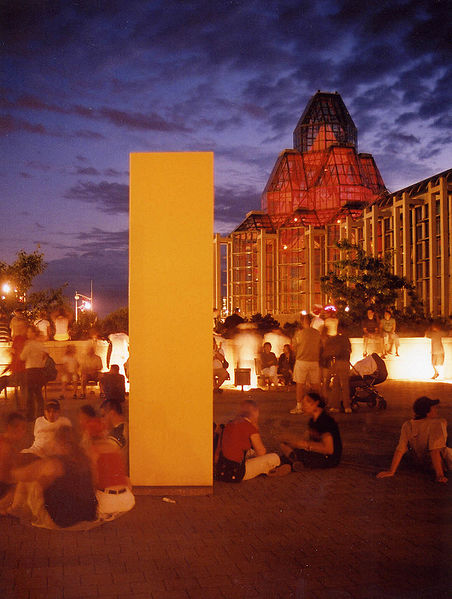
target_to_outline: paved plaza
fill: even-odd
[[[6,599],[186,599],[249,598],[340,599],[444,599],[452,594],[450,563],[452,544],[451,511],[451,481],[446,485],[434,484],[427,474],[418,473],[402,464],[395,478],[377,480],[374,473],[389,466],[402,421],[410,417],[412,400],[423,394],[442,399],[440,411],[452,424],[451,385],[443,383],[418,383],[389,381],[379,386],[389,404],[384,412],[362,406],[357,414],[337,416],[344,443],[343,463],[335,470],[294,473],[282,478],[262,477],[236,485],[215,482],[213,496],[172,496],[177,503],[165,503],[160,496],[138,495],[135,509],[117,520],[87,532],[51,531],[37,529],[10,518],[0,518],[1,568],[0,598]],[[260,402],[262,435],[268,450],[277,449],[277,438],[283,431],[303,431],[308,418],[287,413],[294,403],[294,392],[228,391],[214,397],[214,418],[220,423],[233,415],[241,399],[250,396]],[[73,419],[81,401],[66,400],[62,410]],[[0,412],[13,408],[12,400],[1,401]]]

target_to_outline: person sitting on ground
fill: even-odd
[[[283,352],[280,356],[278,362],[278,374],[282,375],[288,392],[293,382],[293,371],[295,363],[295,357],[291,347],[289,344],[285,344],[283,348]]]
[[[65,350],[62,360],[62,371],[61,375],[62,389],[62,393],[59,399],[64,399],[67,387],[73,384],[73,399],[77,399],[77,391],[79,374],[79,363],[76,356],[76,348],[72,345],[68,345]]]
[[[228,372],[225,367],[225,361],[226,363],[224,352],[221,346],[217,344],[217,343],[214,337],[213,342],[213,388],[214,392],[222,393],[222,389],[219,389],[223,383],[230,378]]]
[[[103,374],[100,380],[101,388],[105,398],[112,401],[116,401],[121,403],[125,401],[125,379],[124,375],[120,374],[118,365],[112,364],[108,373]]]
[[[286,469],[279,470],[280,458],[276,453],[267,453],[259,432],[258,426],[259,410],[255,401],[249,399],[241,402],[239,414],[223,427],[217,447],[215,474],[216,480],[227,482],[238,482],[251,479],[261,474],[284,474]]]
[[[367,312],[366,318],[362,321],[363,339],[363,357],[367,357],[369,342],[373,342],[377,345],[376,349],[377,353],[384,354],[381,334],[380,333],[380,329],[379,322],[373,309],[369,308]]]
[[[90,462],[88,458],[78,445],[75,434],[72,428],[67,426],[62,426],[55,431],[54,442],[55,453],[51,456],[36,460],[27,466],[12,470],[12,477],[15,482],[32,483],[28,487],[27,504],[30,509],[34,519],[33,524],[37,526],[51,529],[68,527],[84,521],[92,522],[97,519],[97,501],[95,496]]]
[[[103,520],[112,519],[132,509],[135,504],[135,500],[126,471],[126,463],[117,439],[107,435],[104,428],[88,426],[86,430],[90,438],[87,453],[91,461],[93,476],[98,504],[98,517]],[[103,402],[108,404],[117,402]]]
[[[102,359],[95,353],[95,349],[91,343],[88,347],[86,352],[83,356],[81,362],[81,382],[82,392],[80,399],[86,399],[86,389],[87,383],[91,381],[97,383],[99,380],[100,373],[102,369]]]
[[[262,350],[259,357],[260,361],[261,369],[261,375],[265,381],[270,381],[269,388],[272,383],[276,388],[278,385],[278,377],[277,373],[278,361],[275,354],[271,350],[272,347],[270,341],[263,344]]]
[[[45,457],[52,454],[54,450],[53,444],[55,433],[61,426],[72,426],[71,421],[66,417],[61,415],[60,402],[54,398],[46,402],[44,409],[44,416],[37,417],[34,427],[34,442],[29,448],[22,450],[22,453],[30,453],[40,457]]]
[[[311,415],[308,425],[308,430],[303,438],[298,435],[285,434],[281,441],[281,450],[284,455],[284,459],[291,463],[294,471],[300,471],[306,468],[328,468],[338,466],[342,453],[342,444],[339,429],[335,420],[325,412],[325,401],[318,393],[310,392],[303,397],[303,408],[306,413]]]
[[[394,453],[390,469],[377,474],[377,478],[393,477],[404,455],[409,452],[416,464],[429,468],[433,467],[437,482],[445,484],[448,480],[443,471],[452,469],[452,449],[447,446],[447,420],[438,417],[437,406],[440,402],[438,398],[434,400],[422,395],[413,403],[414,418],[403,423],[398,444]]]
[[[10,506],[13,500],[15,483],[12,478],[12,471],[17,465],[20,443],[24,438],[27,430],[25,418],[20,413],[12,412],[5,419],[6,431],[0,437],[0,513],[6,513],[6,509]]]
[[[383,336],[384,355],[388,354],[392,354],[392,349],[395,345],[395,355],[399,356],[398,352],[400,345],[400,341],[399,337],[396,333],[396,323],[395,319],[392,315],[391,311],[389,309],[385,310],[383,319],[381,322],[381,329]]]
[[[129,436],[128,431],[128,424],[124,417],[122,407],[119,402],[111,400],[105,400],[100,407],[100,414],[105,426],[107,433],[107,438],[117,446],[122,452],[126,464],[128,467]]]

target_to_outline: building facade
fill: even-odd
[[[451,171],[447,171],[392,194],[388,194],[372,155],[357,151],[357,130],[339,94],[318,92],[310,100],[294,131],[294,148],[281,151],[262,195],[261,210],[249,212],[243,222],[227,237],[214,236],[214,305],[229,314],[238,307],[245,317],[258,312],[290,319],[302,310],[309,311],[314,304],[325,304],[328,300],[321,291],[320,278],[331,270],[333,262],[340,256],[335,244],[342,237],[361,245],[370,253],[376,255],[388,249],[394,249],[394,272],[413,282],[428,311],[434,314],[448,315],[452,313],[451,300],[452,296],[450,267],[451,243]]]

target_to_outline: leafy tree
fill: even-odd
[[[412,284],[403,277],[392,274],[392,252],[386,252],[382,257],[375,257],[367,254],[361,247],[346,240],[340,240],[336,245],[344,254],[344,258],[334,263],[334,269],[321,279],[321,287],[323,292],[330,297],[339,312],[343,313],[347,305],[353,318],[363,318],[368,307],[372,306],[381,315],[386,308],[392,308],[398,298],[401,291],[406,290],[410,301],[407,311],[413,316],[423,314],[423,306],[416,293]]]
[[[26,295],[31,286],[33,279],[44,271],[47,265],[44,261],[44,254],[38,249],[28,255],[23,249],[18,251],[16,260],[11,265],[0,260],[0,282],[2,286],[8,284],[11,290],[2,294],[5,309],[10,312],[20,304],[26,302]]]
[[[68,283],[58,288],[51,288],[31,293],[27,297],[28,312],[32,321],[36,319],[43,312],[49,315],[56,309],[60,307],[66,306],[69,313],[71,310],[67,305],[67,301],[62,292]]]
[[[97,329],[98,317],[96,313],[92,311],[87,311],[83,312],[78,313],[77,321],[73,321],[71,325],[71,338],[75,340],[88,339],[93,329]]]
[[[259,330],[263,333],[265,333],[275,329],[279,329],[280,323],[271,316],[271,314],[268,314],[263,317],[261,313],[257,313],[252,315],[249,322],[257,324]]]
[[[123,307],[107,315],[104,319],[100,321],[99,326],[102,337],[108,337],[111,333],[122,332],[128,333],[129,327],[128,323],[129,321],[129,314],[128,307]]]

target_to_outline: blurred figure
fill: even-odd
[[[277,371],[278,361],[275,354],[271,351],[272,345],[268,342],[263,344],[262,350],[260,353],[261,374],[265,381],[269,380],[269,389],[272,383],[276,388],[278,385],[278,378]]]
[[[43,343],[38,338],[38,330],[32,325],[27,328],[27,339],[19,358],[25,362],[26,382],[27,408],[27,420],[32,421],[43,414],[43,404],[42,387],[44,383],[44,368],[47,356]]]
[[[124,458],[123,451],[116,437],[112,438],[110,434],[106,436],[105,429],[99,429],[89,426],[87,430],[90,437],[90,441],[87,452],[91,461],[94,481],[98,503],[98,514],[101,519],[112,519],[123,513],[132,509],[135,504],[135,499],[132,493],[126,470],[126,462]],[[103,408],[104,421],[114,418],[110,413],[115,410],[115,406],[121,407],[115,402],[103,402],[109,404]]]
[[[381,329],[383,336],[384,354],[382,357],[387,354],[392,354],[392,349],[395,345],[395,355],[399,356],[398,352],[400,345],[400,341],[399,337],[396,333],[396,322],[390,310],[385,310],[383,319],[381,322]]]
[[[441,339],[448,336],[447,332],[443,331],[439,322],[438,321],[434,321],[426,333],[426,337],[431,338],[431,361],[434,372],[432,379],[437,379],[440,375],[439,369],[441,369],[444,363],[444,356],[445,358],[444,347]]]
[[[322,332],[322,330],[324,326],[324,321],[321,317],[322,310],[322,306],[318,304],[314,304],[314,305],[311,311],[311,316],[312,318],[310,326],[320,332]]]
[[[61,307],[51,313],[51,318],[53,322],[55,329],[54,340],[59,341],[66,341],[70,339],[69,332],[69,326],[72,315],[63,307]]]
[[[54,455],[33,461],[30,465],[12,470],[13,479],[17,482],[32,483],[28,485],[27,504],[34,518],[33,524],[37,526],[52,529],[59,527],[66,528],[83,521],[95,521],[97,517],[97,500],[94,492],[92,474],[89,459],[80,448],[76,440],[75,433],[71,427],[63,426],[55,430],[54,443]]]
[[[122,405],[115,401],[107,400],[101,404],[100,410],[100,414],[105,426],[107,433],[107,438],[119,447],[123,455],[126,464],[128,469],[129,453],[129,439],[128,424],[125,419],[123,414]]]
[[[17,336],[26,336],[27,330],[29,323],[26,317],[23,309],[18,308],[13,311],[13,316],[10,322],[11,338],[13,339]]]
[[[8,387],[15,387],[17,392],[16,399],[16,409],[21,410],[25,409],[26,395],[26,379],[25,362],[20,357],[25,344],[27,340],[26,335],[16,335],[12,341],[10,352],[11,352],[11,362],[3,369],[2,374],[9,372],[12,374],[3,376],[0,379],[0,391]]]
[[[47,320],[47,315],[45,310],[40,310],[38,318],[34,321],[34,325],[38,330],[40,339],[43,341],[48,341],[51,337],[51,328],[49,320]]]
[[[60,403],[54,399],[49,401],[45,404],[44,411],[44,416],[37,417],[34,427],[34,442],[29,448],[22,450],[22,453],[31,453],[39,457],[44,457],[50,455],[54,452],[54,440],[55,432],[62,426],[72,427],[71,421],[66,417],[61,415]]]
[[[119,373],[119,366],[115,364],[112,364],[108,373],[103,374],[100,380],[101,388],[104,395],[107,400],[116,401],[120,403],[125,402],[125,377]]]
[[[223,349],[222,349],[221,345],[222,344],[218,345],[215,338],[213,338],[213,391],[220,393],[223,391],[220,388],[223,383],[230,378],[228,372],[225,367],[226,361]]]
[[[90,344],[87,349],[81,360],[80,371],[81,369],[81,386],[82,394],[80,395],[80,399],[86,399],[86,386],[89,381],[98,383],[102,366],[102,359],[95,352],[94,346]]]
[[[6,343],[10,341],[10,336],[9,321],[6,313],[2,306],[1,308],[0,306],[0,342],[2,342]]]
[[[289,391],[293,381],[293,373],[295,362],[295,357],[291,347],[289,344],[285,344],[283,348],[283,352],[280,356],[278,362],[278,374],[281,374],[283,376],[287,391]]]
[[[259,353],[261,345],[261,338],[257,331],[257,325],[250,323],[243,323],[238,325],[235,336],[234,337],[233,344],[237,367],[240,368],[250,368],[252,373],[255,371],[255,359]]]
[[[405,422],[402,426],[399,442],[393,456],[390,470],[380,472],[376,477],[381,478],[394,476],[404,455],[409,452],[416,463],[421,466],[433,469],[437,482],[444,483],[448,481],[444,471],[452,470],[452,449],[447,446],[447,420],[438,417],[437,405],[441,402],[437,399],[433,400],[425,396],[417,398],[413,405],[414,418]]]
[[[77,399],[77,392],[79,373],[79,363],[76,357],[76,349],[74,345],[67,345],[62,360],[62,370],[61,374],[62,392],[60,399],[64,399],[65,394],[68,386],[73,385],[73,399]]]
[[[237,327],[246,321],[241,317],[239,308],[235,308],[233,314],[227,316],[223,324],[224,336],[228,338],[233,337],[236,332]]]
[[[108,351],[107,359],[108,365],[117,364],[121,375],[125,376],[125,370],[124,366],[129,357],[129,336],[124,332],[119,332],[117,333],[113,333],[108,336],[108,339],[111,344]]]
[[[326,365],[327,371],[326,382],[324,392],[324,396],[328,396],[331,401],[330,412],[339,412],[342,404],[345,413],[352,413],[351,409],[349,379],[350,365],[351,346],[349,338],[345,335],[338,332],[339,322],[337,318],[327,318],[325,324],[324,335],[321,352],[321,362]]]
[[[20,443],[24,438],[27,430],[25,418],[17,412],[13,412],[6,416],[5,420],[6,430],[0,437],[0,514],[6,513],[6,509],[12,504],[14,493],[15,484],[12,475],[12,471],[17,465],[17,460],[19,451]]]
[[[293,379],[296,383],[296,407],[289,411],[292,414],[299,414],[303,413],[302,402],[308,383],[313,391],[320,391],[320,369],[319,365],[321,338],[320,332],[310,326],[312,318],[310,315],[303,315],[301,319],[302,328],[296,331],[293,340],[293,347],[296,359],[294,369],[294,374]]]

